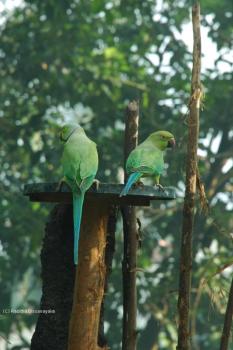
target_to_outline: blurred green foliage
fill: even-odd
[[[37,308],[40,300],[40,250],[44,227],[50,206],[30,203],[20,194],[24,183],[40,181],[58,181],[61,175],[60,163],[61,149],[58,139],[58,128],[64,121],[75,120],[85,128],[89,136],[97,143],[100,156],[100,169],[97,177],[102,181],[118,181],[123,159],[124,108],[130,99],[140,99],[140,141],[154,129],[167,129],[174,133],[178,143],[177,152],[168,152],[166,159],[169,164],[166,175],[162,179],[162,184],[176,186],[179,197],[176,201],[168,203],[155,203],[153,207],[139,210],[138,216],[142,222],[142,247],[139,253],[138,266],[145,271],[138,273],[138,350],[175,349],[176,343],[177,320],[176,311],[178,280],[179,246],[182,217],[182,197],[184,193],[185,165],[187,126],[183,117],[189,95],[192,57],[178,34],[182,32],[183,25],[190,21],[190,1],[184,0],[144,1],[98,0],[54,1],[25,0],[10,15],[7,11],[1,25],[0,66],[0,181],[0,217],[1,221],[0,274],[2,285],[0,292],[1,309],[20,308]],[[216,1],[202,0],[202,26],[208,28],[209,37],[217,44],[218,52],[214,68],[203,71],[202,80],[206,95],[205,103],[200,122],[200,170],[211,206],[211,215],[206,217],[198,207],[196,212],[194,236],[194,252],[192,290],[192,350],[213,350],[218,349],[231,274],[231,270],[220,271],[223,266],[232,262],[232,192],[233,186],[232,149],[232,76],[229,63],[223,54],[230,50],[232,31],[232,9],[229,1]],[[120,221],[117,232],[117,247],[107,300],[106,327],[109,344],[113,350],[120,349],[122,305],[121,288],[122,228]],[[29,335],[35,324],[36,316],[2,314],[0,320],[0,335],[12,342],[6,345],[6,349],[29,349]],[[218,68],[218,63],[225,63],[229,68],[227,72],[221,72]],[[7,343],[0,337],[0,345]]]

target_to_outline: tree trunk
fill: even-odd
[[[104,327],[104,315],[105,307],[104,309],[105,297],[106,293],[107,295],[108,284],[109,278],[112,271],[112,262],[115,250],[115,234],[117,221],[118,207],[112,205],[110,209],[110,213],[108,218],[107,231],[106,247],[105,251],[105,255],[106,275],[104,289],[104,296],[101,305],[98,336],[98,346],[103,347],[107,346],[107,340],[105,336]]]
[[[51,309],[52,313],[40,313],[31,342],[31,350],[63,350],[67,348],[68,338],[68,328],[70,315],[72,306],[74,283],[75,270],[73,262],[73,231],[72,208],[70,205],[56,205],[52,211],[45,232],[41,254],[41,260],[42,270],[41,274],[42,280],[42,295],[40,309],[49,312]]]
[[[199,127],[199,113],[201,94],[200,74],[201,64],[201,47],[200,24],[200,8],[199,1],[194,1],[194,4],[192,8],[192,16],[194,43],[193,50],[193,62],[192,77],[191,96],[189,105],[190,111],[189,115],[188,132],[187,158],[186,163],[186,187],[183,211],[183,219],[181,245],[180,256],[180,271],[179,286],[178,309],[179,322],[178,329],[178,350],[186,350],[190,349],[190,329],[189,324],[191,279],[192,261],[192,238],[194,214],[195,205],[196,183],[197,154]]]
[[[108,205],[102,202],[100,206],[95,202],[84,203],[84,208],[82,220],[82,225],[80,234],[79,251],[79,261],[76,270],[75,286],[72,313],[70,321],[68,350],[95,350],[99,349],[97,344],[101,303],[102,303],[104,293],[105,275],[106,271],[104,254],[106,243],[106,235],[108,216]]]

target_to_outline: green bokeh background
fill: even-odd
[[[139,253],[138,266],[145,271],[138,273],[138,350],[175,349],[177,337],[177,315],[176,310],[178,281],[179,248],[182,218],[182,198],[184,191],[187,126],[184,119],[190,88],[192,56],[179,35],[190,21],[190,1],[182,0],[147,1],[129,0],[42,1],[34,0],[23,2],[12,11],[2,10],[0,45],[0,230],[0,309],[21,308],[39,308],[41,292],[40,267],[40,253],[44,227],[51,205],[30,203],[22,195],[22,187],[25,183],[43,181],[58,181],[61,176],[60,162],[61,148],[58,138],[58,129],[65,121],[77,121],[84,127],[87,133],[98,145],[100,159],[99,180],[109,182],[120,182],[122,174],[124,125],[124,109],[130,99],[140,99],[140,141],[153,130],[162,129],[171,131],[176,137],[178,146],[175,152],[168,152],[166,157],[167,167],[161,183],[177,187],[178,200],[167,203],[155,203],[152,207],[138,210],[138,216],[142,223],[142,247]],[[224,266],[232,263],[232,235],[233,229],[232,208],[233,170],[231,161],[233,152],[232,105],[232,65],[225,54],[231,50],[232,30],[232,7],[230,1],[202,0],[201,4],[202,10],[202,27],[208,29],[208,35],[216,46],[218,51],[213,68],[202,69],[202,81],[206,96],[200,118],[199,163],[201,176],[205,185],[211,208],[211,216],[205,217],[198,206],[195,217],[191,323],[193,350],[218,350],[229,287],[232,275],[231,268],[218,272]],[[120,350],[122,306],[121,284],[122,226],[120,220],[117,227],[117,243],[106,308],[106,326],[108,342],[113,350]],[[37,315],[2,314],[0,318],[0,349],[29,349],[31,335],[35,326]]]

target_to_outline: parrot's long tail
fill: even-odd
[[[74,264],[77,265],[78,263],[78,246],[79,242],[80,230],[82,215],[82,211],[84,199],[84,193],[80,192],[80,193],[73,192],[73,212],[74,232]]]
[[[120,194],[120,197],[127,195],[128,192],[132,186],[142,175],[142,173],[140,172],[134,172],[136,173],[132,173],[129,177],[125,186]]]

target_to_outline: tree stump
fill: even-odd
[[[104,293],[105,277],[106,272],[105,261],[105,256],[106,236],[108,216],[108,205],[104,204],[100,206],[95,203],[85,203],[80,236],[79,249],[79,260],[76,272],[73,307],[70,322],[69,341],[68,350],[95,350],[100,349],[97,344],[98,339],[99,321],[100,311]]]
[[[41,313],[38,319],[35,331],[32,338],[31,345],[31,350],[63,350],[67,348],[68,336],[68,326],[72,307],[74,283],[75,271],[75,267],[73,263],[73,234],[72,205],[59,204],[55,206],[51,213],[49,220],[46,226],[41,255],[41,260],[42,270],[41,274],[42,282],[42,297],[40,307],[41,310],[50,311],[54,311],[54,313]]]

